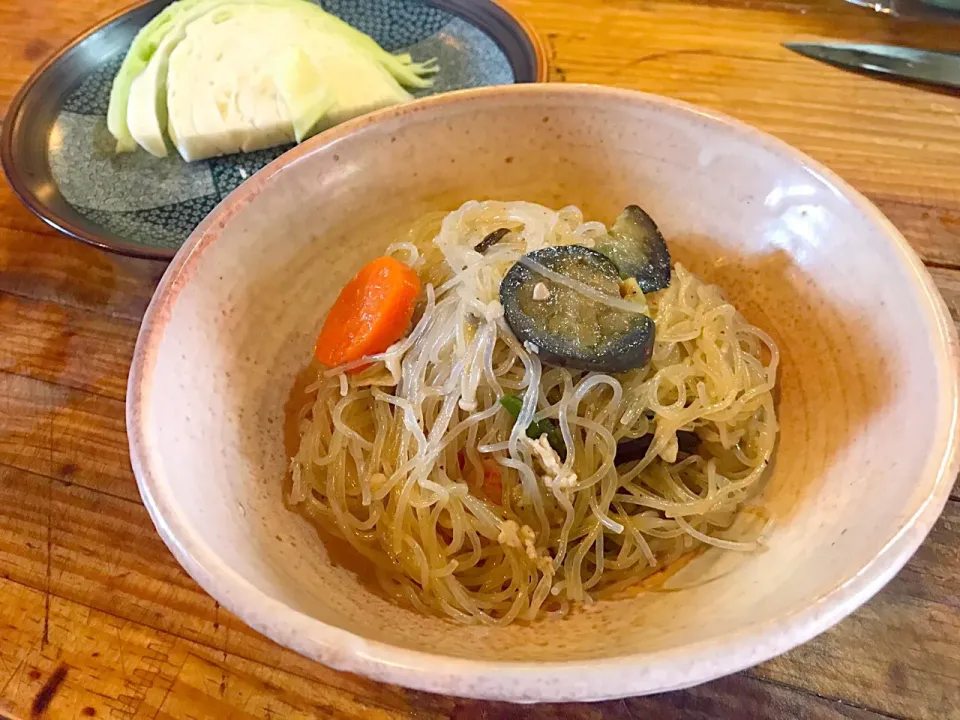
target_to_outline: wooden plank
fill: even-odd
[[[0,567],[7,578],[40,590],[47,589],[47,551],[49,542],[50,571],[49,588],[54,594],[192,640],[196,640],[218,648],[224,645],[226,626],[220,625],[217,604],[184,573],[158,536],[142,504],[66,484],[38,475],[0,466]]]
[[[12,718],[26,718],[42,697],[49,717],[179,718],[184,717],[295,718],[306,717],[369,718],[415,717],[484,718],[543,718],[632,717],[685,718],[750,717],[758,720],[800,716],[817,720],[880,720],[881,715],[740,675],[683,692],[595,705],[544,705],[532,708],[459,700],[391,688],[323,668],[321,674],[338,676],[341,682],[329,683],[246,659],[57,597],[51,597],[47,618],[43,594],[8,580],[0,580],[0,629],[4,630],[0,644],[0,713]],[[41,643],[44,625],[48,639]]]
[[[25,298],[0,292],[0,337],[4,338],[0,350],[0,370],[90,392],[120,401],[125,398],[127,376],[139,327],[136,321],[106,316],[79,308]]]
[[[549,704],[526,707],[496,703],[483,703],[472,701],[458,701],[449,712],[449,717],[465,720],[496,718],[500,720],[570,720],[601,718],[605,720],[638,720],[652,718],[659,720],[715,720],[719,718],[735,718],[739,720],[783,720],[790,718],[809,720],[879,720],[888,716],[828,699],[804,694],[741,674],[721,679],[708,684],[682,691],[653,696],[633,698],[591,705]]]
[[[364,688],[366,700],[347,690],[310,682],[282,670],[262,666],[107,613],[95,611],[57,597],[51,598],[46,621],[43,595],[7,581],[0,581],[0,595],[5,601],[0,608],[0,623],[13,617],[27,629],[16,635],[9,633],[0,647],[5,664],[0,667],[0,714],[17,719],[30,717],[73,718],[97,717],[126,718],[302,718],[329,717],[380,720],[404,717],[405,701],[389,689],[369,682]],[[38,643],[37,631],[46,622],[47,642]]]
[[[0,34],[0,107],[5,111],[14,93],[31,72],[59,48],[82,31],[127,4],[126,0],[87,0],[81,3],[59,3],[5,2],[0,5],[0,26],[8,30]]]
[[[0,450],[0,464],[66,480],[109,493],[133,499],[139,497],[129,460],[129,451],[125,428],[123,402],[5,372],[0,372]]]
[[[949,501],[938,522],[909,563],[889,584],[891,594],[917,601],[934,603],[960,610],[960,523],[960,503]],[[960,676],[960,665],[954,665],[955,674]],[[960,661],[960,652],[955,652],[954,656]],[[952,639],[960,641],[960,633]]]
[[[906,567],[880,594],[855,614],[815,640],[758,668],[756,675],[824,695],[845,698],[896,716],[934,720],[960,718],[960,582],[960,503],[950,502],[928,540]]]
[[[960,272],[950,269],[933,267],[928,269],[936,284],[955,323],[960,331]],[[960,500],[960,477],[955,482],[951,495],[951,499]],[[957,247],[960,251],[960,238],[958,238]]]
[[[870,198],[904,235],[925,261],[947,267],[960,267],[960,197],[955,197],[955,202],[938,206],[927,206],[907,203],[881,195],[872,195]],[[956,293],[956,276],[951,276],[950,282],[954,287],[952,292]]]
[[[0,467],[0,573],[9,579],[43,591],[48,585],[52,594],[164,632],[273,667],[281,667],[318,683],[358,693],[370,683],[312,662],[262,637],[223,609],[184,572],[160,539],[141,503],[126,500],[13,469]],[[49,535],[50,576],[46,579],[48,525]]]
[[[619,704],[626,711],[619,716],[624,720],[649,717],[667,720],[713,720],[717,718],[741,718],[777,720],[787,718],[799,718],[821,720],[845,718],[851,720],[876,720],[887,716],[830,699],[799,694],[793,689],[774,686],[745,675],[738,675],[680,693],[672,693],[650,698],[630,698]],[[614,711],[607,717],[618,717]]]
[[[15,470],[0,471],[0,561],[11,579],[44,590],[45,553],[24,547],[43,539],[50,522],[50,591],[55,596],[146,626],[265,667],[279,667],[306,680],[352,692],[364,693],[367,681],[330,670],[282,648],[253,631],[221,608],[186,576],[158,538],[144,509],[138,504]],[[801,687],[829,698],[849,698],[876,712],[915,718],[943,718],[947,700],[960,690],[960,648],[946,640],[960,629],[960,504],[953,502],[927,543],[896,580],[860,612],[820,638],[753,671],[753,677]],[[702,697],[694,694],[679,709],[709,713],[705,708],[720,709],[744,693],[743,701],[781,708],[793,695],[777,700],[777,691],[765,683],[759,686],[721,685]],[[452,712],[457,708],[428,695],[406,695],[409,701],[424,710]],[[665,714],[681,700],[667,696],[636,708]],[[23,498],[18,505],[2,502],[16,495]],[[762,717],[755,708],[740,717]]]
[[[643,2],[574,0],[561,5],[533,0],[513,0],[512,4],[538,28],[550,52],[554,80],[617,85],[686,100],[727,113],[787,141],[822,162],[880,205],[927,261],[960,265],[955,242],[960,234],[960,106],[960,97],[886,82],[825,66],[781,48],[781,42],[821,36],[955,49],[955,35],[950,27],[909,23],[893,24],[886,18],[840,3],[795,3],[773,2],[743,4],[732,0],[705,4],[676,0]]]
[[[0,578],[10,579],[35,589],[46,589],[46,582],[50,542],[49,525],[51,506],[51,488],[49,479],[7,468],[0,467]]]
[[[746,675],[682,693],[599,705],[515,708],[402,692],[320,667],[261,638],[224,612],[185,576],[163,547],[139,504],[127,461],[121,398],[132,334],[164,265],[116,258],[63,239],[26,211],[5,185],[0,185],[0,293],[0,336],[0,462],[129,498],[122,499],[15,470],[0,470],[0,715],[25,719],[60,667],[68,668],[45,709],[48,717],[326,716],[507,717],[874,717],[873,712],[770,683],[768,679],[902,717],[957,717],[958,559],[957,504],[952,504],[931,537],[899,577],[862,611],[815,641]],[[860,77],[795,56],[779,47],[781,41],[823,36],[956,50],[955,29],[895,21],[840,2],[815,0],[566,0],[510,0],[537,26],[551,49],[553,79],[618,84],[698,102],[755,124],[822,160],[879,204],[927,262],[960,268],[960,98]],[[0,3],[0,24],[17,32],[0,33],[0,105],[5,105],[29,72],[70,36],[129,0],[65,3]],[[955,319],[960,320],[960,284],[953,273],[935,272]],[[57,328],[77,331],[58,356]],[[53,591],[47,618],[45,588]],[[130,320],[114,327],[108,316]]]
[[[960,272],[950,269],[932,267],[928,269],[936,284],[951,314],[951,316],[960,330]],[[960,249],[960,241],[958,241],[958,249]]]
[[[140,260],[112,255],[70,239],[49,228],[22,206],[7,185],[2,184],[0,191],[0,291],[32,299],[52,301],[65,306],[88,309],[102,314],[115,315],[139,321],[166,266],[163,262]]]
[[[3,700],[11,690],[11,683],[21,675],[26,658],[30,653],[41,645],[44,627],[45,598],[42,592],[0,578],[0,713],[4,712]]]

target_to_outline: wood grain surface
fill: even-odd
[[[592,705],[547,705],[528,708],[452,699],[390,687],[325,668],[278,646],[247,628],[195,585],[165,549],[141,504],[129,463],[124,423],[125,379],[140,319],[164,265],[111,256],[60,237],[25,210],[4,183],[0,189],[0,718],[561,718],[857,718],[960,719],[960,494],[956,493],[930,537],[906,568],[863,609],[807,645],[745,673],[687,691]],[[837,0],[510,0],[511,5],[539,31],[548,49],[553,81],[605,83],[668,95],[723,111],[779,136],[830,166],[873,200],[905,234],[932,272],[956,320],[960,320],[960,96],[889,83],[833,69],[782,50],[783,41],[823,38],[893,43],[960,51],[960,28],[895,21]],[[4,109],[28,74],[72,37],[123,5],[116,0],[0,0],[0,108]]]

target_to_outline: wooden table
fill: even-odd
[[[164,265],[110,256],[56,235],[22,207],[4,183],[0,186],[0,717],[111,718],[291,718],[295,717],[616,718],[960,718],[960,494],[956,494],[924,546],[893,582],[855,615],[807,645],[743,674],[683,692],[595,705],[521,708],[433,696],[381,685],[312,663],[250,631],[196,586],[161,543],[141,503],[129,462],[124,423],[125,382],[140,319]],[[540,32],[549,50],[552,80],[620,85],[677,97],[727,112],[789,141],[837,171],[874,201],[899,227],[929,266],[956,318],[960,317],[960,98],[857,76],[804,59],[779,47],[782,41],[822,37],[960,49],[960,29],[897,22],[835,0],[514,0],[513,4]],[[40,62],[75,34],[121,6],[125,0],[0,0],[0,107],[5,109],[17,88]]]

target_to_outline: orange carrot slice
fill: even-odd
[[[420,282],[416,273],[405,264],[391,257],[384,256],[371,261],[344,287],[329,313],[317,341],[314,356],[321,363],[331,368],[363,357],[383,352],[408,332],[420,288]],[[349,372],[358,372],[364,368],[355,368]]]
[[[499,465],[493,458],[481,458],[482,477],[475,477],[473,473],[468,474],[466,481],[472,493],[479,497],[486,497],[489,501],[501,506],[503,502],[503,493],[502,478]],[[466,466],[466,454],[464,450],[459,450],[457,456],[458,464],[462,474]]]
[[[491,502],[499,505],[503,505],[503,493],[502,478],[498,463],[491,458],[484,458],[481,463],[483,470],[482,488],[485,495]]]

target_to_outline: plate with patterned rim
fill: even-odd
[[[142,150],[117,155],[114,141],[105,124],[111,83],[135,34],[168,4],[170,0],[149,0],[108,19],[74,40],[34,73],[11,103],[0,139],[0,158],[11,186],[30,210],[63,233],[106,250],[137,257],[170,259],[200,221],[241,182],[291,147],[287,146],[187,163],[175,155],[157,159]],[[532,29],[493,0],[311,0],[375,39],[387,51],[410,53],[417,62],[437,57],[440,67],[433,86],[415,96],[481,86],[545,81],[547,70],[544,51]]]

